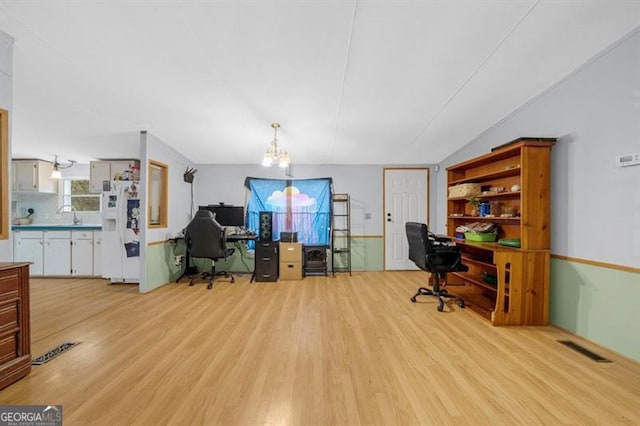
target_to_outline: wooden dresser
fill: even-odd
[[[5,387],[29,374],[31,370],[30,337],[29,282],[29,263],[24,262],[18,263],[6,263],[0,262],[0,389]]]

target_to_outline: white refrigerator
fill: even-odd
[[[140,243],[139,238],[140,202],[138,193],[139,181],[114,181],[108,182],[104,181],[102,199],[102,276],[113,283],[134,282],[139,282],[140,272]]]

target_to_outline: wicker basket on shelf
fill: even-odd
[[[481,193],[481,188],[480,184],[476,183],[466,183],[464,184],[459,184],[448,188],[449,193],[448,194],[448,198],[469,197],[473,195],[477,195]]]

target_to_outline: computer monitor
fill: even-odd
[[[199,206],[199,210],[208,210],[215,214],[215,219],[221,226],[232,226],[241,227],[245,226],[245,221],[244,208],[241,206],[217,205],[209,205],[205,206]]]

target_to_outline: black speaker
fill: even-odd
[[[268,211],[260,211],[259,214],[259,239],[262,241],[272,241],[272,212]]]

